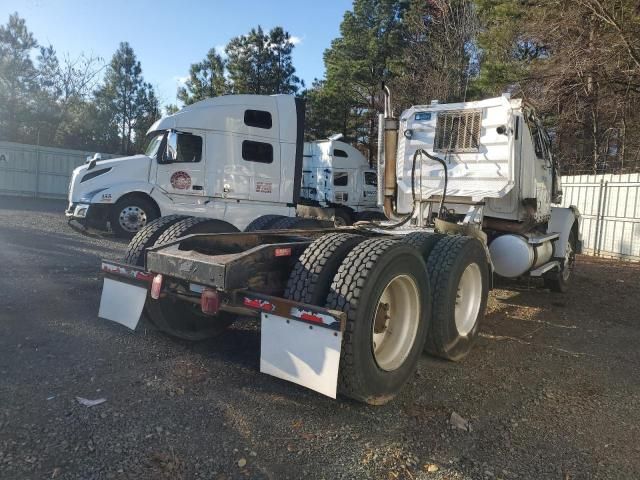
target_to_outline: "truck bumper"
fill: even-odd
[[[336,398],[342,336],[345,329],[346,317],[345,313],[245,290],[238,290],[233,293],[233,304],[261,318],[261,330],[260,372],[265,373],[309,388],[332,398]],[[103,260],[101,269],[104,274],[104,281],[98,317],[111,320],[135,331],[147,300],[153,302],[155,278],[160,277],[158,296],[163,292],[168,293],[163,286],[162,275],[150,272],[141,267]],[[198,290],[192,284],[190,289],[193,293]],[[201,292],[208,289],[201,284]],[[202,296],[199,301],[204,311]]]
[[[76,221],[86,227],[90,227],[102,230],[107,230],[107,223],[110,205],[79,203],[70,202],[65,212],[65,215],[69,221]]]
[[[79,203],[74,203],[70,202],[68,207],[65,212],[65,216],[70,219],[78,220],[82,220],[86,218],[89,210],[90,206],[89,204]]]

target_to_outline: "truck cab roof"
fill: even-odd
[[[165,130],[174,129],[178,130],[187,129],[218,131],[265,137],[271,139],[278,139],[282,142],[289,143],[296,143],[296,114],[295,97],[291,95],[228,95],[203,100],[190,105],[186,106],[176,113],[162,118],[154,123],[150,128],[148,133]]]

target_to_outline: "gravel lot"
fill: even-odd
[[[343,399],[336,402],[299,387],[259,373],[259,333],[255,323],[237,325],[216,340],[195,344],[175,341],[144,325],[137,333],[96,318],[101,287],[99,257],[119,259],[126,244],[109,237],[89,237],[70,230],[62,214],[64,203],[0,197],[0,479],[219,479],[236,478],[515,479],[640,478],[640,265],[580,257],[573,290],[567,295],[553,294],[531,285],[506,284],[493,291],[482,335],[471,355],[459,365],[423,356],[414,379],[389,406],[369,407]],[[451,429],[450,418],[453,411],[470,421],[471,431]],[[107,402],[90,408],[80,405],[74,397],[106,398]]]

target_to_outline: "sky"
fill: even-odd
[[[144,79],[156,88],[162,104],[176,103],[176,91],[179,83],[187,78],[190,64],[203,60],[209,48],[222,49],[232,37],[247,33],[251,28],[261,25],[266,31],[275,26],[281,26],[291,34],[296,46],[293,52],[293,59],[297,74],[308,86],[316,78],[322,78],[324,74],[323,53],[333,39],[339,35],[339,26],[345,11],[351,8],[352,0],[219,0],[199,1],[185,0],[174,2],[163,0],[148,1],[136,0],[0,0],[0,24],[6,24],[11,13],[18,12],[41,45],[52,44],[60,56],[67,53],[73,58],[83,53],[101,57],[108,62],[121,41],[129,41],[141,63]]]

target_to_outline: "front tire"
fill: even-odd
[[[160,216],[158,209],[154,202],[149,198],[139,195],[129,195],[120,199],[112,206],[109,219],[111,228],[117,236],[125,238],[131,238],[148,224]]]
[[[334,225],[337,227],[341,227],[348,226],[352,225],[353,221],[352,217],[347,210],[343,209],[335,209],[334,214]]]
[[[561,270],[549,272],[544,278],[544,285],[553,292],[560,293],[566,293],[569,289],[570,284],[575,266],[576,236],[575,232],[573,229],[570,233],[567,244],[565,259]]]
[[[395,396],[413,373],[423,349],[430,315],[430,293],[426,267],[419,253],[412,247],[392,239],[375,238],[361,242],[347,255],[334,278],[326,307],[346,312],[347,319],[341,354],[338,389],[342,394],[351,398],[374,405],[385,404]]]

